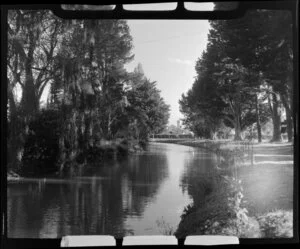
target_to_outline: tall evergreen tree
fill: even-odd
[[[218,96],[220,113],[219,117],[228,125],[235,128],[235,140],[241,139],[241,131],[248,126],[256,125],[259,143],[261,140],[261,123],[267,118],[260,113],[265,112],[264,102],[269,99],[270,116],[273,122],[273,141],[281,140],[280,133],[282,102],[285,106],[288,125],[289,141],[291,137],[291,87],[292,50],[291,41],[291,25],[289,13],[279,11],[253,10],[246,13],[244,17],[237,20],[215,20],[210,22],[212,28],[209,32],[207,50],[197,62],[196,66],[197,78],[191,91],[182,99],[181,106],[187,122],[193,117],[195,122],[199,124],[199,119],[208,121],[210,117],[204,115],[205,111],[209,113],[213,111],[213,106],[217,105],[213,96]],[[228,5],[217,3],[216,10]],[[192,95],[200,97],[192,100]]]

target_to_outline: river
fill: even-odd
[[[112,161],[99,165],[94,165],[85,169],[81,176],[73,177],[69,179],[53,179],[47,178],[39,179],[27,178],[18,182],[9,182],[7,186],[7,225],[9,238],[57,238],[66,235],[79,235],[108,234],[120,237],[127,235],[154,235],[165,234],[175,231],[180,221],[180,216],[187,205],[193,202],[197,196],[193,196],[196,181],[200,176],[209,173],[216,163],[216,159],[213,154],[203,149],[174,144],[150,143],[146,151],[129,156],[121,161]]]

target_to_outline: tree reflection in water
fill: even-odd
[[[166,157],[162,152],[161,154],[141,153],[143,154],[130,156],[121,162],[113,161],[88,169],[81,177],[77,177],[70,179],[61,180],[39,179],[29,180],[22,183],[9,183],[8,190],[8,237],[30,237],[34,238],[49,237],[59,237],[69,234],[75,235],[84,234],[110,234],[119,237],[133,233],[132,230],[124,225],[125,219],[129,216],[141,216],[146,206],[156,194],[161,184],[168,176],[168,170],[166,161]]]
[[[206,195],[208,195],[212,189],[213,185],[216,183],[215,174],[215,168],[217,164],[217,160],[216,156],[212,153],[201,150],[197,148],[191,148],[191,153],[187,154],[186,155],[184,167],[184,172],[181,176],[180,180],[182,189],[183,192],[187,192],[192,199],[194,203],[201,203]]]

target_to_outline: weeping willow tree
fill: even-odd
[[[116,120],[118,112],[122,110],[123,104],[127,101],[124,98],[125,91],[123,86],[127,78],[127,73],[124,68],[124,64],[134,57],[130,54],[132,46],[132,39],[129,33],[129,29],[125,21],[119,20],[84,20],[82,21],[73,21],[69,27],[68,33],[64,37],[61,48],[56,58],[56,74],[54,83],[51,86],[49,100],[49,105],[58,108],[62,108],[62,134],[60,138],[60,149],[61,153],[60,158],[60,169],[63,169],[66,161],[72,160],[80,153],[86,152],[89,148],[97,146],[101,138],[112,139],[112,133],[111,128]]]

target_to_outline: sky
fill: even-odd
[[[202,20],[128,20],[128,24],[130,28],[130,32],[133,38],[133,54],[135,54],[135,58],[130,64],[126,65],[127,70],[132,71],[141,62],[146,77],[153,81],[157,81],[156,86],[161,91],[161,95],[164,99],[166,103],[170,105],[170,115],[169,124],[177,125],[177,120],[183,118],[179,110],[179,100],[182,94],[187,92],[192,86],[196,75],[195,68],[195,63],[205,49],[206,48],[209,25],[208,21]]]
[[[182,94],[187,92],[192,86],[196,75],[195,68],[195,64],[198,58],[201,57],[202,53],[206,48],[208,31],[210,27],[207,20],[128,20],[127,22],[130,28],[130,32],[133,38],[133,54],[135,54],[134,60],[126,66],[127,71],[132,71],[141,62],[146,77],[152,81],[156,81],[157,88],[161,91],[161,95],[164,99],[166,103],[170,105],[170,115],[169,124],[177,125],[177,121],[183,117],[179,110],[179,100]],[[212,10],[214,3],[196,3],[185,7],[189,9],[206,10]],[[165,9],[174,9],[176,4],[165,3],[167,4],[156,4],[148,5],[152,10]],[[130,6],[130,9],[137,10],[145,8],[144,6]]]

